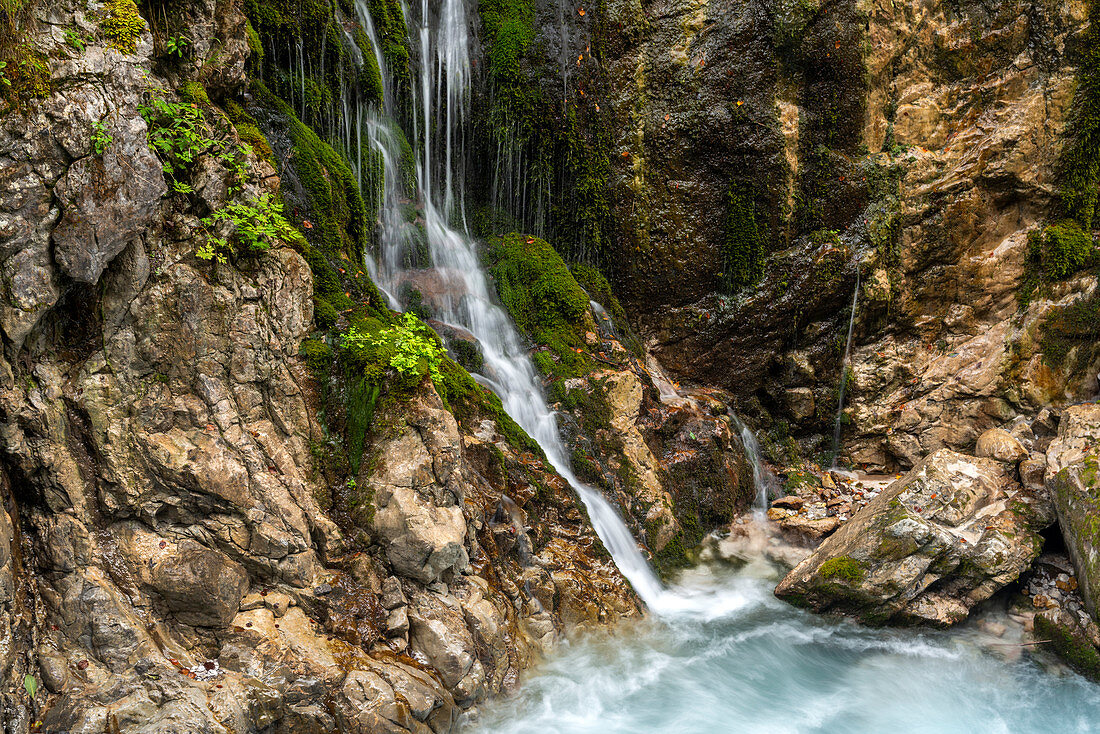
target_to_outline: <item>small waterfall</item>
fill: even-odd
[[[756,495],[753,507],[754,513],[761,518],[767,510],[770,498],[778,493],[779,485],[775,476],[763,462],[761,449],[758,440],[752,430],[735,414],[731,411],[729,415],[739,434],[746,456],[750,463]]]
[[[841,369],[841,374],[838,389],[838,405],[833,438],[831,466],[836,468],[840,445],[840,440],[845,393],[847,387],[850,356],[860,285],[860,271],[857,263],[857,276],[853,296],[845,349]]]

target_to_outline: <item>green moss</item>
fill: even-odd
[[[578,284],[561,258],[548,243],[538,238],[513,233],[490,241],[488,248],[489,269],[495,281],[499,297],[519,328],[535,342],[548,348],[553,356],[552,360],[547,356],[536,362],[545,372],[561,376],[574,376],[586,372],[589,363],[584,349],[585,317],[588,312],[588,296]]]
[[[1035,635],[1037,639],[1049,641],[1057,655],[1076,671],[1094,681],[1100,681],[1100,652],[1081,634],[1040,614],[1035,617]]]
[[[266,137],[259,128],[257,121],[237,103],[231,100],[226,103],[225,110],[227,115],[233,124],[242,143],[248,144],[258,156],[278,171],[278,167],[271,147]]]
[[[334,355],[332,349],[325,343],[317,339],[305,339],[300,346],[299,352],[314,375],[319,377],[327,375],[332,363]]]
[[[840,579],[850,584],[857,584],[863,580],[865,572],[860,563],[848,556],[839,556],[826,561],[818,568],[818,574],[825,580]]]
[[[355,177],[342,157],[297,118],[290,106],[270,92],[262,83],[253,82],[253,90],[259,104],[283,114],[294,148],[291,162],[306,192],[313,218],[309,239],[329,257],[344,252],[354,263],[362,261],[369,232],[365,206]]]
[[[535,9],[533,0],[481,0],[477,6],[483,28],[483,44],[488,59],[489,75],[493,84],[494,100],[499,114],[514,120],[523,119],[522,110],[532,104],[537,94],[535,85],[529,84],[520,62],[535,37]]]
[[[248,67],[250,71],[255,72],[263,68],[264,56],[264,50],[258,34],[250,21],[246,19],[246,37],[250,55],[248,62]]]
[[[146,30],[146,24],[133,0],[106,0],[99,15],[99,25],[111,48],[115,49],[125,54],[136,54],[136,40]]]
[[[1060,215],[1074,220],[1084,229],[1092,229],[1097,218],[1098,183],[1100,183],[1100,1],[1092,0],[1089,4],[1089,22],[1086,32],[1072,51],[1072,59],[1078,68],[1078,85],[1067,121],[1064,144],[1057,165],[1058,193],[1058,206]]]
[[[1040,346],[1044,362],[1053,367],[1065,367],[1071,371],[1079,365],[1085,365],[1091,362],[1091,358],[1100,339],[1100,294],[1094,293],[1080,299],[1071,305],[1053,308],[1039,328],[1040,336]],[[1077,358],[1073,364],[1067,364],[1067,358],[1075,347],[1079,349]]]
[[[736,182],[727,193],[727,211],[722,252],[723,270],[720,276],[724,289],[734,292],[753,285],[761,279],[764,273],[767,238],[757,223],[755,198],[752,186]]]
[[[187,81],[180,85],[177,91],[179,96],[183,101],[201,106],[208,107],[212,105],[204,85],[196,81]]]
[[[1034,266],[1045,280],[1061,280],[1085,268],[1096,265],[1099,254],[1090,234],[1084,231],[1076,220],[1066,219],[1029,234],[1029,265]]]

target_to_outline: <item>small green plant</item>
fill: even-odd
[[[184,57],[186,50],[190,45],[189,40],[184,37],[168,37],[166,44],[166,49],[169,55],[174,55],[180,58]]]
[[[8,63],[4,61],[0,61],[0,84],[2,84],[6,87],[11,87],[12,83],[5,72]]]
[[[65,37],[65,43],[78,53],[82,54],[85,50],[85,43],[78,33],[70,29],[66,29],[64,33]]]
[[[230,242],[235,242],[244,254],[253,254],[269,249],[272,244],[294,238],[299,234],[282,214],[282,206],[269,194],[264,194],[248,203],[233,202],[201,221],[207,231],[207,240],[196,252],[196,256],[207,261],[214,259],[223,264],[228,261],[228,255],[235,251]],[[225,223],[230,224],[228,234],[224,237],[217,236],[213,231],[224,228]]]
[[[133,0],[107,0],[100,14],[99,19],[100,28],[110,43],[110,47],[125,54],[135,54],[137,38],[146,30],[146,24]]]
[[[390,352],[389,364],[401,377],[417,379],[427,372],[437,386],[442,385],[443,377],[440,369],[445,351],[438,341],[433,331],[414,314],[406,312],[400,324],[383,329],[375,334],[368,333],[355,325],[342,337],[345,349],[366,350],[372,347]]]
[[[93,122],[92,143],[96,156],[102,156],[113,142],[113,137],[107,130],[106,122],[102,121]]]
[[[27,674],[24,679],[24,687],[32,700],[33,700],[38,689],[38,682],[34,676]]]
[[[163,169],[173,183],[173,190],[182,193],[183,189],[176,187],[175,182],[183,183],[182,178],[187,176],[196,160],[204,154],[213,155],[227,167],[233,175],[230,192],[239,191],[247,176],[247,157],[253,152],[251,146],[245,144],[237,145],[231,140],[217,138],[199,106],[194,103],[176,103],[163,98],[154,98],[149,104],[140,106],[139,111],[149,127],[148,138],[150,145],[161,160]]]

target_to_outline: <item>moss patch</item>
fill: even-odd
[[[1066,126],[1066,139],[1057,165],[1058,183],[1058,204],[1061,216],[1075,220],[1082,228],[1089,229],[1096,224],[1098,188],[1100,180],[1100,1],[1092,0],[1089,4],[1089,24],[1083,38],[1071,49],[1071,57],[1079,70],[1078,85]]]
[[[1100,681],[1100,654],[1086,638],[1066,626],[1053,621],[1044,615],[1036,615],[1035,620],[1035,636],[1041,640],[1048,640],[1058,656],[1077,672],[1095,681]]]
[[[535,358],[537,366],[546,373],[562,376],[577,376],[588,371],[589,361],[584,350],[585,317],[588,313],[588,296],[579,285],[557,252],[545,240],[516,233],[490,240],[488,247],[489,270],[495,281],[499,297],[519,328],[535,342],[548,348],[550,354]]]
[[[752,187],[742,183],[732,185],[727,195],[727,210],[722,252],[723,271],[720,277],[724,290],[735,292],[755,284],[761,279],[764,273],[766,249],[768,240],[757,223],[755,198]]]
[[[850,584],[859,584],[866,574],[859,562],[848,556],[839,556],[826,561],[818,568],[818,574],[825,580],[839,579]]]

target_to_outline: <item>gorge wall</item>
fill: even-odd
[[[695,545],[752,503],[756,488],[730,409],[756,427],[774,463],[827,462],[841,381],[848,389],[840,459],[872,470],[911,467],[944,448],[969,453],[986,429],[1094,396],[1097,386],[1096,223],[1100,49],[1095,2],[720,0],[579,2],[499,0],[408,8],[390,0],[278,3],[256,0],[0,1],[0,728],[3,732],[449,731],[460,713],[505,690],[558,638],[641,613],[571,487],[474,374],[484,369],[476,339],[436,318],[453,292],[430,258],[417,166],[425,145],[455,146],[461,228],[477,236],[498,298],[526,340],[578,476],[607,495],[664,572],[691,562]],[[457,140],[425,142],[423,130],[459,107],[446,98],[419,118],[420,70],[433,62],[412,39],[447,9],[464,12],[471,35],[470,112]],[[385,227],[382,176],[398,175],[403,287],[383,294],[369,276]],[[377,155],[378,109],[390,109],[397,161]],[[853,294],[857,305],[851,366],[842,365]],[[903,613],[938,621],[940,608]]]

